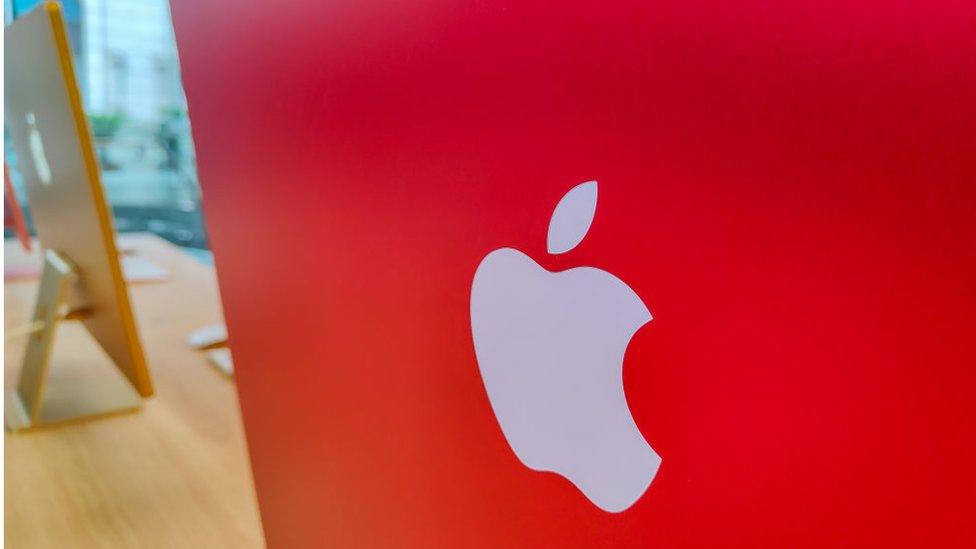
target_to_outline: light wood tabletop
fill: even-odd
[[[120,236],[120,248],[131,250],[169,271],[168,281],[130,284],[130,293],[156,392],[137,412],[38,431],[15,434],[5,431],[5,540],[7,547],[122,547],[239,548],[264,546],[235,387],[206,361],[205,355],[189,348],[183,340],[190,331],[222,320],[214,271],[163,240],[146,233]],[[96,344],[77,323],[66,321],[59,324],[51,366],[51,378],[90,380],[100,376],[118,375]],[[5,325],[8,330],[29,322],[38,281],[5,281]],[[21,337],[5,343],[5,387],[15,388],[26,341]],[[8,268],[39,264],[39,255],[24,253],[16,241],[6,239],[3,251]]]

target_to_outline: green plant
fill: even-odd
[[[96,138],[113,137],[124,121],[124,115],[115,113],[113,114],[93,114],[89,118],[93,133]]]

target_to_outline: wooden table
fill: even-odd
[[[121,235],[120,246],[132,249],[170,272],[169,281],[130,285],[131,296],[156,391],[139,412],[41,431],[18,434],[5,433],[5,540],[7,547],[178,547],[182,548],[261,547],[263,540],[234,383],[209,366],[203,354],[188,348],[183,340],[189,331],[222,320],[214,271],[154,235]],[[57,332],[51,376],[107,375],[112,369],[107,358],[78,324],[64,321]],[[10,328],[29,322],[37,281],[5,282],[5,325]],[[5,387],[15,387],[24,348],[23,338],[5,343]],[[23,265],[39,259],[23,252],[15,241],[7,240],[4,247],[7,265]]]

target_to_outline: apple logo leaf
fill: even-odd
[[[582,183],[569,190],[558,203],[552,215],[548,229],[547,246],[549,254],[560,254],[569,251],[577,246],[586,235],[592,223],[595,214],[597,198],[597,180]]]

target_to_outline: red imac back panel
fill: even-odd
[[[172,0],[208,219],[265,533],[270,546],[563,547],[972,547],[976,540],[973,495],[976,490],[976,7],[972,2],[552,2]]]

